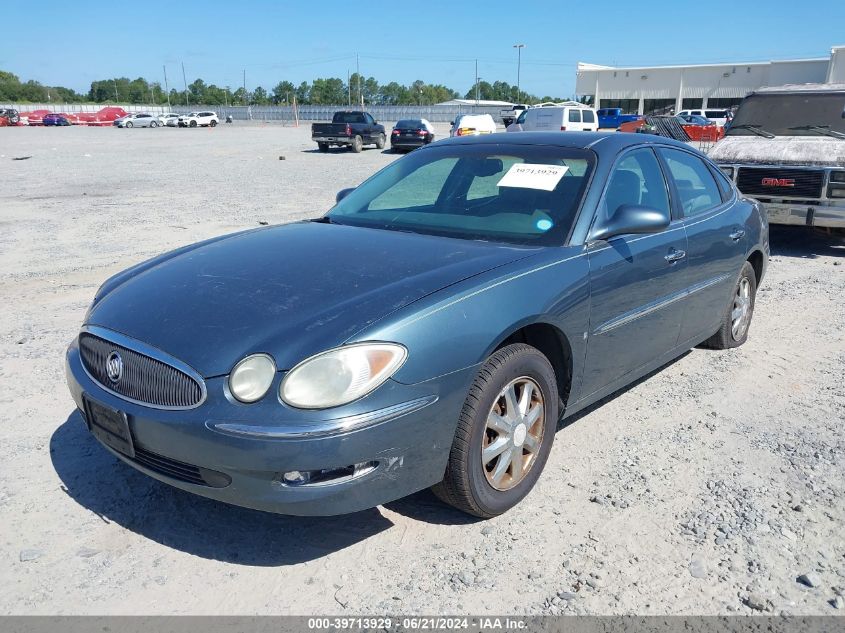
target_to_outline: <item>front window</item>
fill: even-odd
[[[575,220],[594,162],[594,156],[589,150],[546,146],[468,145],[434,148],[414,153],[390,165],[365,182],[334,207],[327,216],[334,223],[476,240],[497,241],[529,245],[560,245],[564,243]]]
[[[830,136],[841,138],[845,133],[845,92],[832,92],[826,93],[812,93],[798,92],[787,94],[758,94],[747,97],[742,103],[733,120],[727,133],[731,136]]]

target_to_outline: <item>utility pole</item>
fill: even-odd
[[[359,63],[359,55],[356,51],[356,70],[357,80],[358,100],[360,103],[362,110],[363,108],[363,97],[361,91],[361,79]]]
[[[246,79],[245,68],[243,71],[243,79],[244,99],[244,105],[247,105],[247,100],[246,83]]]
[[[518,50],[518,64],[517,87],[517,102],[521,101],[520,90],[520,82],[521,60],[521,49],[525,47],[525,44],[519,43],[512,46]]]
[[[476,58],[475,63],[475,96],[476,106],[478,106],[479,98],[479,89],[478,66],[478,61]]]
[[[167,66],[163,65],[164,78],[165,84],[165,89],[167,97],[168,110],[170,110],[171,106],[170,100],[169,97],[169,89],[166,71],[166,67]]]
[[[351,81],[350,72],[348,68],[347,71],[347,76],[348,98],[348,106],[352,107],[351,106]]]
[[[186,107],[189,107],[188,86],[187,85],[185,70],[184,67],[184,62],[181,63],[182,68],[183,80],[185,88]]]
[[[113,80],[115,91],[115,101],[118,102],[119,100],[118,93],[118,89],[117,85],[116,80]]]

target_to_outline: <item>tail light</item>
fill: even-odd
[[[417,133],[420,136],[424,136],[428,133],[424,130],[418,130]]]
[[[561,126],[560,130],[562,131],[566,131],[566,126]]]
[[[351,136],[352,132],[352,129],[350,124],[346,124],[345,133],[347,136]]]
[[[400,134],[400,130],[396,129],[395,128],[392,132],[393,135],[398,135]]]

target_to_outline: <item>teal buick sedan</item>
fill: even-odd
[[[158,256],[108,279],[98,291],[66,358],[68,385],[89,431],[105,448],[134,468],[178,488],[229,503],[285,514],[324,515],[358,511],[431,487],[441,499],[474,516],[491,517],[507,511],[527,495],[541,475],[560,422],[696,346],[725,349],[745,343],[769,254],[767,217],[760,203],[744,197],[711,161],[685,144],[652,135],[567,132],[503,134],[451,139],[426,146],[392,163],[353,190],[340,191],[336,206],[321,218],[223,236]]]

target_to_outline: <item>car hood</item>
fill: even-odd
[[[845,140],[821,136],[802,136],[766,138],[757,136],[726,136],[710,150],[709,157],[717,163],[814,166],[840,166],[845,163]]]
[[[392,312],[445,287],[491,269],[534,254],[537,249],[416,234],[312,222],[303,222],[241,233],[187,247],[139,265],[106,281],[88,315],[85,324],[105,327],[147,343],[187,363],[205,377],[224,375],[245,355],[258,352],[271,353],[280,369],[288,369],[308,356],[343,343],[360,330]]]

